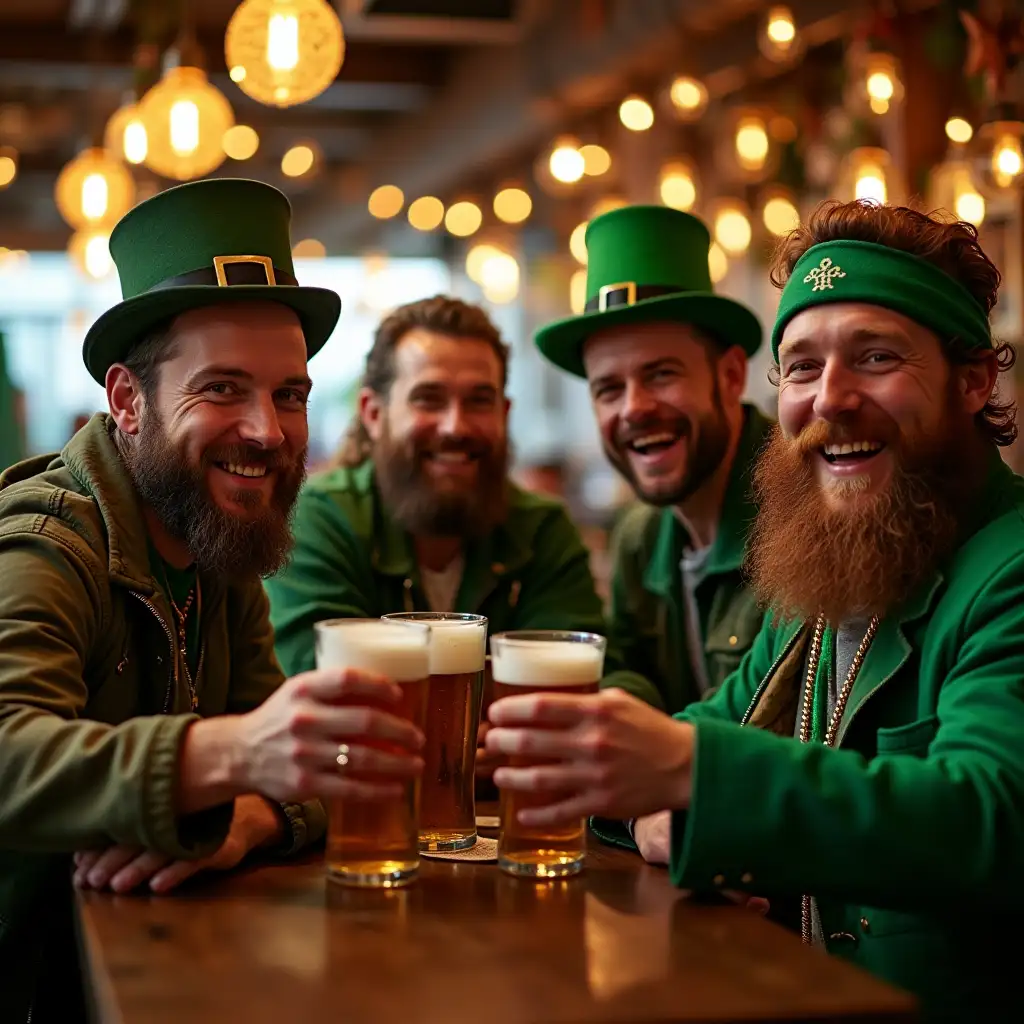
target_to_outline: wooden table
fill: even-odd
[[[419,882],[403,890],[359,892],[326,880],[320,855],[287,865],[261,866],[196,882],[173,897],[122,897],[88,892],[79,896],[79,911],[98,1018],[104,1024],[221,1024],[237,1021],[254,1024],[505,1024],[759,1020],[913,1021],[912,1000],[847,964],[802,945],[797,937],[744,908],[694,903],[672,887],[664,870],[592,840],[587,869],[577,879],[539,883],[508,877],[494,865],[424,860]]]

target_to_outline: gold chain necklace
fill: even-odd
[[[838,694],[835,707],[826,729],[823,745],[834,746],[846,706],[864,659],[878,629],[879,619],[875,615],[870,621],[866,632],[854,656],[841,689]],[[811,740],[815,683],[820,661],[825,629],[825,616],[818,616],[809,654],[803,697],[799,735],[800,742],[808,744]],[[810,944],[812,940],[811,907],[811,896],[802,895],[801,933],[804,943]]]
[[[179,609],[175,601],[165,574],[165,582],[169,601],[177,623],[177,636],[181,660],[189,692],[191,711],[197,710],[198,702],[196,688],[188,664],[187,635],[187,618],[199,589],[199,582],[197,578],[195,587],[190,589],[183,607]]]

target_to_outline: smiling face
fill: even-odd
[[[184,541],[200,566],[224,572],[265,574],[278,566],[289,544],[288,517],[304,477],[307,434],[306,406],[311,385],[306,369],[306,343],[296,314],[276,303],[231,304],[195,310],[177,317],[162,345],[171,354],[156,367],[155,380],[145,385],[124,366],[113,366],[106,377],[111,408],[127,441],[123,453],[138,491],[173,538]]]
[[[941,343],[933,332],[900,313],[863,303],[840,303],[815,306],[794,317],[786,327],[779,348],[779,423],[787,438],[799,438],[826,501],[836,506],[879,494],[890,485],[899,459],[916,459],[944,445],[951,432],[969,431],[973,415],[985,404],[961,395]]]
[[[379,487],[391,515],[413,534],[444,536],[474,535],[489,530],[504,515],[507,460],[507,424],[509,404],[504,395],[504,367],[492,344],[481,339],[454,337],[416,326],[407,331],[393,350],[394,377],[386,397],[365,388],[360,397],[360,416],[370,438]]]
[[[758,463],[754,481],[759,513],[748,543],[747,569],[758,598],[784,616],[811,619],[823,613],[831,624],[887,613],[907,599],[959,543],[992,449],[973,421],[991,393],[996,378],[993,353],[965,365],[952,365],[936,335],[903,315],[876,306],[849,303],[820,305],[801,312],[787,326],[780,345],[779,426]]]
[[[689,325],[664,322],[614,327],[596,333],[584,346],[584,364],[605,455],[643,501],[660,506],[679,505],[695,492],[721,467],[740,424],[739,403],[745,383],[746,359],[738,346],[722,351]]]

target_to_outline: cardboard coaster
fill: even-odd
[[[459,851],[420,851],[420,856],[425,858],[465,862],[472,862],[485,863],[497,861],[497,840],[478,836],[477,840],[473,847]]]
[[[498,816],[478,815],[475,822],[478,828],[496,829],[500,827],[500,819]]]

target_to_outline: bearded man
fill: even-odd
[[[509,353],[496,327],[481,308],[442,295],[399,307],[380,323],[367,358],[357,417],[339,456],[339,466],[311,479],[298,499],[294,524],[295,547],[287,568],[267,583],[278,655],[287,672],[303,672],[314,663],[313,623],[324,618],[377,616],[404,611],[479,613],[487,617],[490,632],[536,628],[602,631],[602,609],[589,567],[589,553],[560,502],[522,490],[509,480],[508,401],[505,394]]]
[[[1024,906],[1017,887],[1024,857],[1024,482],[1001,461],[997,448],[1015,439],[1014,410],[995,395],[998,371],[1013,363],[1007,347],[994,347],[988,318],[997,300],[999,273],[978,245],[976,229],[904,209],[853,204],[826,204],[781,245],[773,278],[784,286],[772,339],[779,390],[779,427],[756,472],[760,511],[749,554],[753,586],[772,611],[747,657],[714,697],[668,719],[621,691],[578,699],[549,695],[505,699],[491,707],[491,749],[562,759],[548,768],[502,768],[495,777],[501,787],[554,793],[548,806],[522,812],[524,822],[551,824],[590,813],[621,819],[658,812],[671,814],[670,870],[676,885],[699,890],[735,890],[799,905],[803,937],[919,995],[927,1020],[1016,1020],[1016,944],[1007,940]]]
[[[231,868],[252,851],[291,853],[320,836],[326,823],[317,796],[379,797],[423,766],[414,754],[423,740],[407,721],[363,707],[338,707],[341,698],[398,699],[394,685],[358,672],[314,672],[285,681],[276,659],[261,576],[277,570],[290,546],[288,515],[305,475],[307,360],[328,341],[341,307],[333,291],[299,287],[292,273],[288,200],[259,182],[219,179],[171,188],[135,208],[113,230],[110,245],[125,299],[98,319],[86,336],[83,355],[90,374],[106,389],[109,413],[94,417],[61,452],[15,465],[0,478],[0,1020],[76,1024],[86,1013],[76,975],[71,887],[166,893],[198,870]],[[345,744],[347,761],[384,773],[378,786],[340,776],[339,745]],[[393,760],[370,748],[383,739],[399,743]]]

